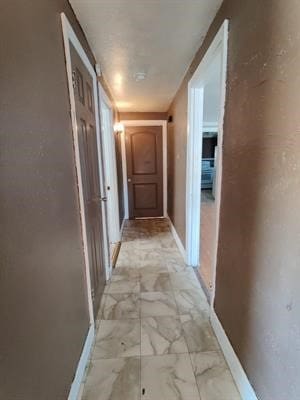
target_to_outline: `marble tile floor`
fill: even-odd
[[[120,254],[110,282],[106,286],[96,324],[97,332],[94,346],[83,387],[82,400],[237,400],[241,399],[209,322],[209,305],[193,270],[185,265],[170,232],[167,220],[162,219],[126,221]]]

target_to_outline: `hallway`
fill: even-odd
[[[169,229],[168,221],[163,219],[126,221],[121,249],[116,267],[110,282],[106,287],[97,321],[98,330],[83,391],[82,400],[135,400],[139,399],[152,400],[236,400],[240,398],[209,322],[209,306],[194,271],[185,265]]]
[[[300,400],[300,213],[299,209],[300,187],[300,74],[300,1],[278,0],[270,2],[258,0],[79,0],[3,1],[0,13],[1,26],[0,177],[0,320],[4,328],[0,332],[0,400]]]

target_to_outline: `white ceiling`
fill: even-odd
[[[167,111],[170,104],[196,52],[200,46],[207,31],[220,5],[223,0],[69,0],[85,33],[120,111]],[[137,82],[134,75],[139,72],[145,72],[147,79]]]

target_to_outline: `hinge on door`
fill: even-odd
[[[72,85],[75,90],[77,83],[76,76],[76,72],[74,69],[72,72]]]

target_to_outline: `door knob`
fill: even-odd
[[[131,178],[128,178],[128,182],[131,182]]]
[[[103,197],[101,197],[101,201],[106,202],[107,201],[107,197],[105,196]]]

